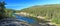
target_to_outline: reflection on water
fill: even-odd
[[[34,19],[25,17],[24,16],[16,15],[15,14],[16,18],[17,18],[21,20],[23,20],[29,23],[34,23],[36,21]]]

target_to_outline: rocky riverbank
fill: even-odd
[[[36,23],[32,25],[37,26],[55,26],[56,24],[55,23],[51,23],[51,20],[44,20],[47,18],[40,16],[36,16],[36,18],[40,19],[40,22],[36,22]],[[14,14],[20,15],[29,16],[33,16],[33,14],[31,14],[24,12],[19,12],[21,13],[16,13]],[[35,16],[34,15],[34,17],[35,17]]]

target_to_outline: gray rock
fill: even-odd
[[[26,22],[15,18],[6,18],[1,20],[0,21],[0,26],[29,26],[31,25]]]

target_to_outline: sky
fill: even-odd
[[[6,6],[5,4],[6,8],[8,8],[16,10],[20,10],[26,8],[37,5],[41,5],[52,4],[60,4],[60,0],[5,0]]]

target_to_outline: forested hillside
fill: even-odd
[[[20,12],[25,12],[33,14],[37,16],[41,16],[45,17],[49,19],[52,19],[52,22],[54,22],[58,24],[60,24],[60,4],[54,4],[50,5],[40,5],[34,6],[27,8],[21,10]]]

